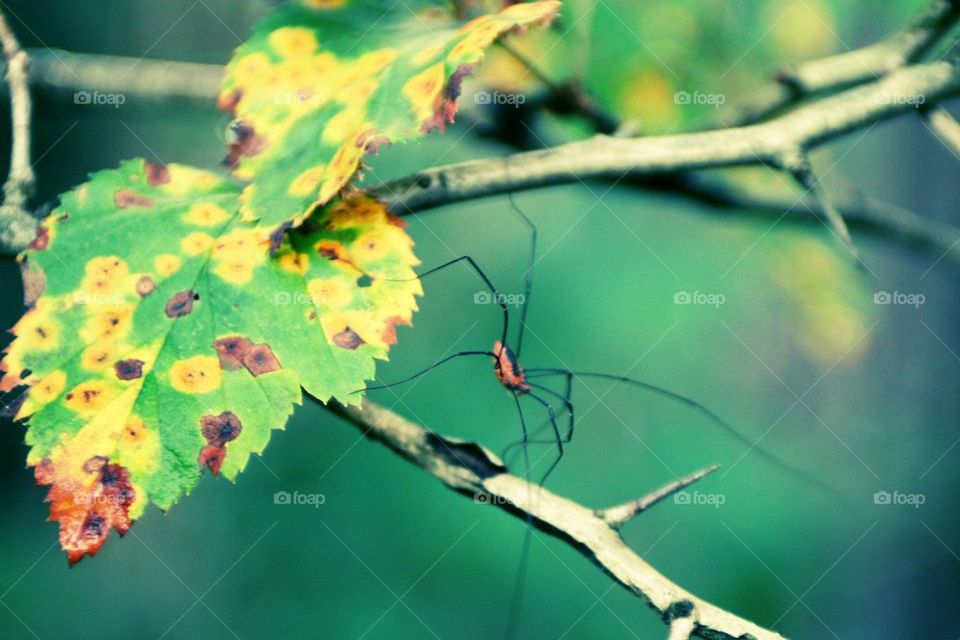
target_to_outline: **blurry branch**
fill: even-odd
[[[950,224],[927,218],[906,209],[865,196],[857,192],[832,196],[832,201],[849,225],[925,249],[952,264],[960,266],[960,229]],[[755,215],[792,222],[810,223],[814,218],[809,214],[826,215],[819,209],[820,203],[810,198],[797,198],[760,193],[745,186],[738,186],[727,180],[718,180],[705,174],[694,173],[680,177],[678,186],[667,185],[663,192],[674,194],[682,188],[686,198],[697,198],[704,204],[725,210],[745,208]],[[660,188],[655,183],[651,188]]]
[[[831,90],[877,79],[899,68],[917,61],[951,30],[960,18],[960,0],[934,0],[931,5],[910,24],[888,38],[861,48],[813,60],[779,71],[776,75],[776,82],[756,93],[749,102],[733,106],[722,114],[719,120],[723,125],[756,123],[805,97]]]
[[[960,73],[951,60],[906,67],[878,80],[811,103],[764,123],[733,128],[675,135],[630,139],[599,135],[583,140],[534,151],[431,168],[375,188],[374,192],[388,201],[396,212],[403,214],[470,199],[520,190],[592,179],[614,180],[744,165],[767,165],[793,173],[807,167],[807,152],[838,137],[913,110],[919,96],[931,103],[960,92]]]
[[[670,638],[685,638],[691,635],[708,639],[753,638],[757,640],[783,640],[779,634],[762,628],[696,597],[672,582],[638,556],[623,540],[609,518],[611,512],[624,514],[621,507],[606,511],[590,509],[511,474],[496,457],[478,444],[447,439],[366,400],[362,409],[332,403],[326,407],[356,426],[365,436],[379,441],[410,462],[429,473],[460,494],[472,497],[485,496],[490,504],[532,524],[536,528],[565,542],[596,564],[613,579],[649,604],[671,628]],[[670,492],[665,488],[635,502],[653,504]],[[709,468],[685,479],[688,484],[710,472]]]
[[[145,101],[190,103],[208,107],[214,104],[224,72],[222,65],[93,54],[75,53],[54,49],[31,49],[30,54],[33,60],[29,82],[38,89],[71,93],[84,91],[88,92],[115,93]]]
[[[21,48],[4,15],[0,10],[0,43],[6,63],[6,77],[10,95],[12,146],[9,174],[3,187],[4,199],[0,209],[0,248],[20,248],[30,244],[36,232],[37,221],[27,208],[29,200],[34,193],[35,179],[31,161],[30,143],[31,137],[31,100],[28,80],[29,58]]]
[[[826,219],[828,215],[817,202],[798,206],[796,200],[753,196],[718,181],[687,180],[674,172],[707,167],[770,161],[763,155],[753,155],[750,144],[767,135],[772,129],[744,128],[633,141],[603,137],[512,157],[505,162],[536,165],[540,154],[546,154],[554,165],[541,166],[541,175],[518,175],[521,188],[596,178],[619,180],[629,168],[625,181],[691,198],[735,212],[813,220],[810,211]],[[31,49],[30,85],[40,91],[73,93],[78,91],[116,93],[147,102],[177,102],[212,107],[224,67],[215,65]],[[840,103],[821,101],[758,127],[773,124],[807,139],[811,147],[848,130],[905,111],[909,105],[881,105],[891,96],[874,89],[875,104],[870,104],[871,97],[840,95]],[[854,198],[833,203],[850,224],[926,247],[960,264],[960,251],[953,246],[960,233],[948,225],[927,220],[902,209]],[[436,168],[378,188],[379,194],[393,201],[397,210],[405,213],[515,188],[488,171],[470,182],[477,188],[482,180],[495,179],[488,189],[466,189],[457,181],[471,170],[454,167]],[[936,70],[943,95],[956,91],[958,83],[944,63],[937,63]],[[607,155],[621,157],[619,165],[579,167],[589,160],[594,162],[606,141],[611,141]],[[726,145],[728,138],[738,141],[739,158],[708,158],[711,152]],[[914,76],[930,76],[930,65],[901,71],[907,80],[895,83],[903,90]],[[0,253],[9,255],[25,248],[32,238],[24,236],[16,243],[0,246]],[[682,153],[671,162],[659,157],[680,146]],[[486,160],[476,166],[490,168],[503,160]],[[442,189],[449,169],[454,188]],[[794,167],[803,164],[802,152],[791,159]],[[770,141],[789,142],[775,130]],[[579,149],[587,149],[590,153],[577,161]],[[631,165],[633,157],[640,161],[634,170]],[[852,106],[854,112],[840,112]],[[435,178],[439,185],[429,188]]]
[[[960,123],[947,111],[941,107],[937,106],[921,110],[921,113],[928,126],[940,141],[956,156],[960,159]]]

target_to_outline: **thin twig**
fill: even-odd
[[[7,247],[24,247],[34,238],[38,222],[29,211],[27,205],[34,192],[35,177],[31,161],[30,141],[31,133],[31,114],[32,110],[28,79],[30,59],[21,48],[2,11],[0,11],[0,42],[6,62],[6,77],[10,90],[12,131],[12,148],[9,174],[3,186],[4,200],[0,210],[0,245]]]
[[[616,506],[605,509],[599,513],[612,527],[618,529],[633,518],[661,501],[689,486],[719,469],[720,465],[714,464],[671,482],[641,497]]]
[[[456,492],[468,496],[493,496],[484,502],[497,507],[565,542],[596,564],[620,584],[647,602],[669,625],[678,618],[689,618],[694,621],[693,634],[704,639],[753,637],[757,640],[782,640],[782,636],[739,617],[693,595],[671,581],[646,562],[625,543],[616,529],[596,510],[588,508],[509,473],[500,461],[480,445],[447,439],[367,400],[362,409],[330,403],[326,408],[346,419],[368,437],[381,442],[405,459],[436,477]]]

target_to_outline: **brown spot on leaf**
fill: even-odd
[[[224,370],[237,370],[244,366],[243,359],[253,346],[252,342],[246,338],[241,336],[229,336],[215,340],[214,345],[218,353],[221,367]]]
[[[204,446],[199,455],[199,466],[207,466],[214,475],[218,475],[226,455],[225,445],[238,437],[242,430],[242,424],[236,415],[228,410],[216,416],[208,415],[201,417],[201,432],[208,444]]]
[[[45,272],[38,266],[34,265],[25,259],[20,265],[24,291],[24,305],[28,307],[32,307],[42,294],[46,286],[46,279]]]
[[[35,467],[35,476],[38,484],[51,486],[47,499],[51,506],[51,519],[60,522],[60,544],[67,553],[71,566],[87,555],[95,555],[109,535],[111,529],[115,529],[122,535],[128,531],[132,523],[129,517],[129,510],[136,498],[136,493],[131,483],[128,470],[121,465],[112,463],[105,456],[94,456],[83,464],[82,471],[91,479],[72,477],[56,467],[49,458],[45,458]]]
[[[267,343],[261,343],[253,346],[244,357],[242,361],[247,370],[255,377],[267,373],[279,370],[282,368],[279,361]]]
[[[219,447],[223,446],[227,443],[236,439],[242,430],[242,424],[236,415],[228,410],[216,416],[208,415],[201,417],[201,431],[208,444]]]
[[[121,209],[125,209],[133,207],[152,207],[155,202],[151,199],[128,189],[120,189],[114,193],[114,203],[117,208]]]
[[[171,179],[170,172],[166,165],[162,164],[156,164],[149,162],[145,162],[145,172],[149,183],[154,186],[157,186],[169,183]]]
[[[119,361],[114,365],[115,373],[120,380],[133,380],[142,377],[143,373],[143,369],[144,361],[136,359],[129,359]]]
[[[199,295],[191,290],[184,290],[173,295],[166,304],[165,313],[169,318],[174,318],[186,316],[192,311],[194,301],[199,299]]]
[[[382,336],[383,341],[388,345],[392,345],[397,343],[397,335],[396,326],[399,324],[404,324],[408,323],[405,319],[399,316],[392,316],[386,320]]]
[[[292,221],[287,221],[274,229],[270,235],[269,250],[270,256],[274,255],[281,245],[285,236],[285,234],[293,225]]]
[[[241,157],[249,157],[257,155],[267,147],[267,140],[257,135],[252,127],[240,120],[232,122],[228,129],[228,154],[224,161],[227,166],[236,167]]]
[[[151,294],[156,288],[155,282],[148,276],[143,276],[136,282],[136,291],[138,295],[143,298]]]
[[[199,463],[201,467],[205,466],[209,468],[214,475],[218,475],[221,469],[226,456],[226,448],[212,445],[205,445],[202,449],[199,455]]]
[[[38,251],[42,251],[47,249],[49,245],[49,228],[42,226],[40,226],[37,231],[36,235],[29,248],[31,250]]]
[[[339,333],[335,334],[332,338],[333,343],[338,346],[345,349],[354,350],[366,342],[355,332],[350,328],[348,327]]]

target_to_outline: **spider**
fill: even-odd
[[[517,446],[522,446],[527,476],[530,470],[529,444],[554,444],[556,455],[539,481],[542,486],[564,456],[565,448],[573,439],[576,413],[572,400],[574,379],[601,379],[642,389],[687,406],[700,413],[746,446],[780,466],[811,479],[801,471],[794,469],[778,458],[762,449],[714,412],[696,400],[666,388],[634,378],[610,373],[576,370],[557,367],[524,368],[520,361],[533,285],[533,276],[537,255],[538,231],[532,220],[518,207],[511,194],[507,194],[512,210],[530,231],[529,265],[525,274],[524,297],[521,302],[519,328],[514,349],[509,345],[510,313],[506,300],[474,258],[464,255],[428,269],[417,275],[420,280],[457,265],[465,265],[481,279],[492,299],[500,307],[503,319],[501,332],[490,350],[464,350],[447,356],[415,373],[397,381],[370,386],[355,392],[387,389],[408,383],[455,359],[469,357],[486,357],[492,360],[494,377],[511,396],[516,406],[522,431],[522,438],[504,449],[503,458]],[[521,399],[529,399],[546,411],[547,420],[532,433],[528,428]],[[565,386],[561,393],[537,381],[553,377],[562,377]],[[533,439],[545,429],[552,430],[552,439]],[[554,408],[553,402],[559,403],[560,409]],[[372,279],[378,276],[368,273]]]

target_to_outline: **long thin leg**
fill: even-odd
[[[530,386],[547,393],[561,400],[564,406],[560,416],[566,413],[570,415],[566,434],[562,437],[562,442],[566,444],[572,441],[575,420],[574,413],[574,406],[572,402],[572,375],[568,375],[566,380],[565,391],[561,394],[543,385],[529,382]],[[528,440],[528,444],[553,444],[555,440],[548,440],[536,439],[536,437],[550,426],[549,418],[531,432],[532,437]],[[522,441],[516,441],[504,448],[500,457],[506,460],[514,448],[521,445]]]
[[[445,357],[422,370],[401,380],[387,384],[372,386],[352,391],[351,394],[367,391],[386,389],[407,383],[427,373],[433,369],[453,359],[466,356],[486,356],[496,358],[498,355],[490,351],[462,351]]]
[[[508,193],[508,198],[513,209],[522,219],[530,229],[531,233],[531,240],[529,258],[529,264],[525,274],[525,280],[524,299],[521,314],[519,330],[515,353],[518,359],[522,351],[523,342],[526,326],[527,313],[529,308],[531,293],[532,295],[534,269],[536,264],[536,258],[538,238],[538,232],[537,228],[532,221],[519,207],[516,203],[512,193]]]
[[[529,507],[526,511],[526,529],[521,554],[520,564],[515,582],[510,614],[509,613],[504,638],[510,639],[514,637],[515,627],[519,619],[522,605],[522,598],[525,588],[527,567],[531,540],[533,533],[533,521]],[[530,465],[528,451],[526,444],[528,439],[528,432],[524,415],[518,392],[514,391],[512,393],[517,409],[521,424],[523,436],[523,446],[525,465],[524,478],[529,481]]]
[[[540,404],[547,410],[549,417],[549,421],[552,427],[555,438],[553,441],[557,448],[558,454],[539,481],[541,487],[559,463],[564,454],[563,441],[556,419],[556,413],[550,403],[529,391],[526,395]],[[525,448],[529,441],[525,442]]]
[[[524,478],[529,481],[529,475],[530,467],[528,450],[527,445],[529,437],[525,419],[519,397],[519,395],[516,391],[512,392],[520,419],[522,431],[522,441],[524,454],[525,466]]]
[[[486,285],[495,302],[501,307],[503,318],[503,326],[501,334],[501,344],[505,346],[507,343],[507,336],[509,325],[509,311],[504,298],[495,287],[490,279],[471,256],[465,255],[449,261],[418,274],[414,278],[398,279],[384,279],[382,280],[393,282],[405,282],[413,280],[422,279],[438,272],[455,264],[465,262],[482,280]],[[499,356],[497,359],[497,366],[499,366]]]
[[[533,378],[556,375],[571,375],[576,377],[604,379],[639,387],[691,407],[707,417],[727,433],[752,450],[756,450],[758,454],[769,462],[787,471],[809,483],[826,490],[831,493],[835,493],[835,488],[830,486],[822,480],[788,463],[765,449],[758,447],[756,441],[745,436],[728,422],[701,403],[681,394],[653,384],[619,375],[596,372],[573,371],[568,369],[550,368],[527,369],[527,378]]]

